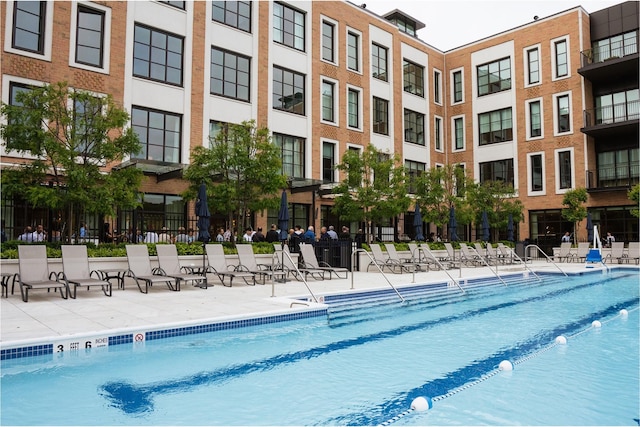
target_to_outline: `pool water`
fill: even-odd
[[[513,279],[507,287],[501,284],[467,288],[465,296],[453,288],[449,292],[412,294],[404,304],[392,299],[335,304],[328,319],[319,318],[180,337],[78,352],[2,361],[1,425],[372,425],[390,422],[399,425],[635,425],[639,416],[638,273],[613,272],[605,275],[594,273],[567,279]],[[433,408],[426,412],[407,411],[413,399],[420,396],[434,398]],[[507,359],[516,363],[513,372],[495,372],[500,361]],[[568,345],[553,345],[557,335],[568,336]],[[593,319],[604,322],[601,328],[591,328]],[[621,308],[629,311],[628,317],[619,316]]]

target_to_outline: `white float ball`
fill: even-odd
[[[625,309],[621,309],[619,312],[619,314],[623,317],[627,317],[628,315],[628,311]]]
[[[499,369],[502,371],[512,371],[513,369],[513,365],[510,361],[506,360],[503,360],[499,365]]]
[[[426,398],[421,396],[414,399],[411,404],[411,409],[419,412],[426,411],[432,408],[432,402],[430,398]]]
[[[561,335],[557,337],[556,336],[555,342],[558,344],[566,344],[567,342],[567,338]]]
[[[602,325],[600,321],[596,320],[592,322],[592,326],[595,328],[600,328]]]

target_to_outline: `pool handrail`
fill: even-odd
[[[512,256],[519,260],[520,262],[524,267],[524,268],[534,275],[538,280],[538,281],[542,281],[542,280],[532,269],[528,267],[526,261],[521,258],[517,255],[513,249],[509,248],[508,248]]]
[[[277,256],[277,252],[281,252],[283,257],[286,256],[290,262],[300,278],[300,280],[304,283],[312,298],[315,303],[318,303],[318,300],[312,291],[303,274],[301,273],[296,264],[293,260],[289,252],[282,249],[274,251],[274,256]],[[273,280],[272,287],[272,296],[274,296],[275,280]],[[284,269],[284,257],[282,263]]]
[[[449,273],[444,267],[440,261],[431,253],[429,249],[421,245],[416,249],[419,251],[423,251],[431,256],[436,263],[437,263],[441,270],[442,272],[443,270],[452,281],[463,293],[464,294],[466,294],[466,292],[460,285]],[[462,264],[460,264],[460,271],[462,268]]]
[[[351,255],[352,259],[352,266],[351,285],[351,289],[354,289],[354,274],[353,269],[356,264],[355,261],[355,255],[358,253],[365,253],[370,259],[372,264],[376,266],[386,281],[396,293],[402,302],[404,303],[405,301],[404,297],[401,295],[397,289],[389,280],[378,263],[376,262],[374,258],[369,252],[362,248],[358,248],[353,251]],[[415,270],[414,273],[415,276]]]
[[[534,244],[529,244],[524,248],[525,258],[525,259],[528,258],[529,248],[536,248],[539,253],[543,254],[547,261],[552,263],[564,276],[568,277],[568,276],[548,255],[538,246]]]
[[[485,257],[480,254],[475,247],[469,247],[469,250],[474,251],[482,262],[486,265],[493,274],[506,286],[508,286],[506,282],[500,277],[497,271],[497,263],[496,266],[496,270],[494,271],[493,269],[485,258]]]

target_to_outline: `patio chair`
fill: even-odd
[[[571,251],[571,243],[569,242],[562,242],[560,248],[559,254],[556,256],[554,256],[554,261],[558,261],[561,262],[565,261],[567,262],[576,255]]]
[[[608,254],[606,258],[607,258],[611,261],[616,260],[619,265],[625,259],[624,248],[624,242],[613,242],[611,245],[610,253]]]
[[[147,245],[141,245],[126,245],[127,259],[129,268],[127,273],[136,283],[140,291],[145,294],[148,293],[148,289],[155,283],[165,283],[171,291],[180,291],[180,284],[177,279],[165,275],[157,268],[152,268]],[[144,284],[144,291],[142,285],[142,284]]]
[[[384,271],[385,268],[394,273],[402,273],[405,271],[412,271],[408,265],[404,266],[400,260],[394,260],[389,257],[389,251],[386,256],[385,256],[379,244],[375,243],[372,243],[369,245],[371,250],[371,254],[377,265]],[[367,272],[369,269],[375,263],[371,262],[367,267]],[[384,247],[388,249],[387,245]]]
[[[418,256],[417,258],[423,263],[429,263],[429,269],[432,270],[451,269],[459,266],[459,261],[451,259],[445,259],[439,260],[431,251],[428,245],[424,244],[417,247]]]
[[[253,250],[253,246],[250,244],[237,244],[236,247],[239,259],[239,264],[236,268],[236,271],[243,271],[252,273],[262,278],[262,284],[265,284],[267,278],[278,280],[278,278],[282,279],[286,277],[287,272],[282,270],[276,270],[272,267],[276,265],[261,264],[257,262]]]
[[[498,243],[497,245],[497,249],[500,254],[503,261],[503,263],[508,264],[519,263],[520,261],[515,255],[513,249],[504,245],[503,243]]]
[[[205,247],[207,256],[208,264],[204,273],[214,273],[219,279],[224,286],[232,287],[233,278],[240,278],[248,285],[254,286],[256,284],[255,273],[243,271],[238,271],[235,267],[228,265],[226,259],[222,244],[206,244]],[[224,278],[229,278],[229,285],[225,284]]]
[[[319,270],[323,270],[329,273],[329,279],[331,279],[331,275],[335,274],[337,278],[347,279],[349,270],[347,268],[339,267],[331,267],[328,263],[318,260],[315,254],[314,247],[309,244],[301,244],[300,246],[301,254],[303,261],[304,268],[314,269]],[[340,276],[344,273],[344,277]]]
[[[182,282],[192,282],[193,286],[207,289],[208,286],[206,274],[194,274],[192,269],[185,266],[181,266],[178,255],[176,246],[173,244],[164,244],[162,245],[156,245],[156,249],[160,274],[175,278],[180,289]]]
[[[303,275],[305,280],[306,280],[309,275],[316,280],[323,280],[326,278],[325,273],[328,271],[323,269],[303,266],[295,266],[291,261],[289,247],[285,244],[282,248],[277,250],[275,254],[278,259],[278,264],[286,271],[288,275],[293,275],[296,280],[300,280],[298,272]],[[282,254],[278,255],[279,252],[283,252],[289,255]]]
[[[489,248],[490,245],[487,241],[486,247],[482,247],[482,244],[478,242],[475,242],[473,248],[480,258],[480,259],[485,261],[488,265],[496,265],[499,261],[496,253],[494,252],[493,257],[491,254]]]
[[[575,256],[576,257],[578,262],[580,262],[585,261],[588,254],[590,250],[590,243],[588,242],[579,242]]]
[[[628,244],[627,255],[627,263],[632,260],[634,261],[636,265],[640,264],[640,242],[629,242]]]
[[[391,260],[398,263],[404,267],[404,269],[410,272],[415,271],[429,271],[429,263],[423,263],[418,261],[411,258],[401,258],[398,253],[393,243],[385,244],[390,261]]]
[[[484,264],[483,259],[480,254],[479,254],[473,249],[464,243],[460,243],[460,260],[463,264],[476,267]]]
[[[451,243],[447,242],[444,242],[444,245],[447,252],[447,256],[446,258],[442,258],[439,260],[451,260],[455,259],[455,251]]]
[[[60,280],[57,273],[53,272],[49,272],[47,259],[46,246],[42,245],[18,245],[19,263],[19,272],[15,279],[19,284],[23,301],[28,303],[28,294],[29,290],[45,289],[59,289],[62,298],[67,299],[69,295],[69,284],[64,280]]]
[[[104,279],[99,271],[90,269],[86,245],[61,245],[62,255],[62,262],[63,268],[62,276],[70,286],[73,285],[72,298],[76,298],[77,286],[86,286],[89,290],[91,286],[100,286],[104,294],[110,298],[112,295],[112,286],[110,282]]]
[[[486,249],[487,259],[495,264],[505,264],[509,262],[510,260],[505,259],[502,254],[498,251],[497,247],[493,247],[491,243],[488,242],[487,241],[485,251]]]

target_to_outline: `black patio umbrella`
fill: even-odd
[[[196,214],[198,217],[198,222],[197,222],[199,234],[198,235],[198,240],[206,244],[210,239],[209,229],[210,223],[210,212],[208,206],[206,189],[206,185],[202,183],[199,188],[198,193],[198,200],[196,203]]]
[[[278,216],[278,226],[280,230],[280,240],[285,241],[288,235],[289,221],[290,218],[289,215],[286,191],[282,190],[281,201]]]
[[[457,231],[457,222],[455,216],[455,208],[451,206],[450,211],[448,228],[449,230],[449,240],[452,241],[456,241],[458,240]]]
[[[489,238],[489,226],[487,212],[483,210],[482,215],[481,221],[482,237],[482,241],[488,242]]]
[[[420,206],[416,203],[414,214],[414,218],[413,223],[415,234],[415,240],[418,241],[423,241],[425,240],[422,229],[423,223],[422,217],[421,215]]]
[[[507,240],[513,242],[514,240],[514,227],[513,216],[510,212],[508,219],[507,230]]]
[[[588,242],[592,242],[594,238],[594,233],[591,212],[587,212],[587,222],[586,226],[588,234],[588,239],[587,237]]]

